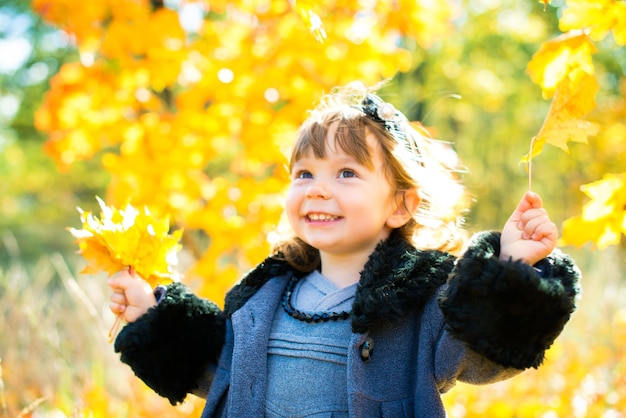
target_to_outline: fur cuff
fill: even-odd
[[[200,379],[210,362],[216,362],[224,342],[225,322],[223,314],[215,304],[194,295],[182,284],[174,283],[168,287],[166,295],[163,300],[136,321],[125,326],[116,339],[114,347],[116,352],[121,352],[121,361],[131,366],[135,374],[160,395],[169,399],[172,405],[183,401],[188,393],[197,387]]]
[[[561,332],[575,308],[580,272],[569,257],[557,250],[537,265],[539,269],[519,261],[513,262],[504,262],[498,259],[500,248],[500,234],[492,232],[478,234],[473,238],[467,251],[458,261],[446,287],[439,297],[439,305],[444,314],[449,332],[466,343],[468,347],[491,360],[506,367],[521,369],[532,367],[536,368],[543,362],[545,352]]]

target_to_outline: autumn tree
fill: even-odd
[[[71,175],[58,173],[54,163],[41,149],[46,136],[33,126],[33,114],[42,103],[44,95],[48,88],[48,81],[64,63],[77,59],[71,41],[65,33],[43,22],[39,16],[30,9],[30,1],[4,0],[0,3],[0,132],[0,266],[5,267],[17,258],[32,266],[43,255],[55,252],[69,253],[75,249],[70,240],[59,239],[59,231],[68,221],[76,216],[75,206],[82,204],[81,197],[87,195],[92,202],[94,194],[101,193],[108,177],[97,161],[88,161],[72,166]]]
[[[169,214],[177,225],[186,231],[183,243],[199,260],[188,276],[203,276],[205,294],[221,295],[245,268],[261,260],[268,253],[266,235],[273,229],[281,213],[282,195],[286,180],[285,155],[298,126],[320,93],[357,78],[371,84],[413,67],[413,57],[404,41],[410,38],[423,48],[449,34],[454,11],[450,3],[423,1],[360,3],[352,0],[322,3],[253,1],[239,2],[181,2],[176,11],[157,1],[114,0],[87,3],[82,7],[71,7],[71,2],[55,0],[34,0],[33,7],[47,20],[56,24],[75,38],[81,60],[64,65],[52,82],[44,104],[36,114],[36,126],[50,137],[45,148],[63,170],[76,161],[98,157],[111,176],[106,201],[121,205],[129,198],[135,206],[149,205],[156,214]]]

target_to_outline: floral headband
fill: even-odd
[[[407,144],[407,138],[403,123],[406,119],[392,104],[385,102],[379,97],[373,94],[367,94],[363,100],[360,107],[367,117],[383,125],[388,132],[400,143]]]

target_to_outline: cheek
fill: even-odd
[[[285,207],[285,212],[291,224],[292,224],[298,216],[301,202],[301,195],[292,189],[294,188],[290,188],[285,198],[285,202],[284,209]]]
[[[384,207],[392,208],[396,206],[396,194],[394,193],[392,185],[388,181],[387,177],[382,176],[378,178],[378,183],[376,187],[376,192],[372,192],[379,197],[379,200]]]

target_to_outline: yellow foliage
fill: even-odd
[[[106,1],[90,2],[78,8],[74,0],[61,0],[52,2],[47,0],[32,0],[32,8],[40,14],[48,21],[63,27],[67,32],[75,37],[79,45],[90,45],[101,37],[103,32],[102,24],[107,17],[109,8],[111,1]],[[126,0],[123,2],[129,5],[136,2],[131,0]],[[146,4],[149,0],[143,0],[142,3]]]
[[[88,263],[82,273],[99,273],[103,271],[111,275],[126,269],[130,269],[143,278],[153,287],[172,282],[178,278],[172,267],[177,263],[177,252],[180,247],[178,243],[182,233],[181,229],[169,235],[169,218],[156,219],[145,206],[141,212],[129,204],[122,210],[107,206],[102,200],[98,199],[102,212],[101,218],[97,218],[90,213],[80,210],[83,229],[68,228],[76,239],[81,253]]]
[[[588,30],[591,37],[596,40],[601,40],[611,31],[613,31],[613,36],[617,44],[622,45],[626,45],[626,3],[618,0],[567,0],[567,7],[559,21],[561,30],[567,31],[578,29],[583,29]]]
[[[626,41],[626,2],[611,0],[567,0],[567,5],[559,21],[561,30],[569,32],[552,40],[544,42],[527,67],[527,71],[533,81],[540,86],[545,98],[553,97],[549,111],[539,133],[532,139],[529,153],[523,157],[523,161],[530,163],[533,157],[541,152],[544,144],[551,144],[568,152],[568,142],[587,143],[588,137],[598,135],[601,125],[584,119],[596,107],[595,96],[598,88],[592,56],[597,50],[591,39],[601,40],[612,30],[616,44],[624,45]],[[613,175],[608,174],[603,180],[580,187],[592,200],[584,206],[582,214],[564,221],[561,245],[582,245],[587,242],[592,241],[600,248],[620,244],[621,234],[626,234],[626,203],[623,174]],[[607,127],[604,137],[611,140],[623,141],[622,124],[615,123]],[[532,172],[529,164],[529,176],[532,182]]]
[[[558,85],[546,118],[539,132],[533,140],[532,153],[523,157],[526,161],[531,157],[540,153],[544,144],[549,144],[568,151],[568,142],[587,143],[587,137],[596,135],[599,131],[600,125],[583,119],[595,106],[595,94],[598,88],[596,78],[581,70],[577,69],[568,72]]]
[[[293,2],[296,6],[296,8],[302,18],[308,26],[310,31],[318,42],[323,42],[327,36],[325,31],[323,27],[323,23],[321,18],[314,12],[314,5],[309,2],[305,0],[298,0],[300,1],[293,0]]]
[[[543,365],[537,370],[528,370],[513,378],[487,387],[459,384],[442,397],[449,418],[494,417],[598,417],[607,416],[622,417],[626,407],[626,346],[615,336],[617,332],[624,339],[624,308],[613,314],[613,321],[593,317],[587,312],[578,314],[568,326],[564,336],[560,337],[548,351]],[[597,299],[585,307],[590,311],[598,312]],[[587,332],[594,332],[594,339],[592,344],[585,337]],[[567,329],[574,330],[580,334],[568,333]]]
[[[598,88],[592,56],[597,51],[585,30],[575,30],[543,43],[527,66],[527,72],[533,81],[541,87],[544,98],[553,98],[547,115],[537,135],[532,138],[529,152],[521,158],[527,164],[529,180],[529,190],[532,186],[532,159],[543,151],[544,144],[550,144],[568,152],[568,142],[588,143],[588,137],[598,135],[601,126],[584,118],[596,107],[595,96]]]
[[[590,75],[594,75],[594,68],[592,60],[592,54],[596,53],[596,48],[585,33],[581,31],[575,31],[558,37],[542,44],[539,50],[533,57],[527,67],[527,71],[533,81],[541,87],[545,99],[552,97],[558,86],[573,71],[582,71]]]
[[[626,235],[626,173],[619,174],[608,174],[601,180],[581,186],[581,189],[591,200],[583,206],[582,214],[568,219],[564,222],[561,240],[563,244],[567,244],[580,246],[588,242],[594,242],[601,249],[611,245],[617,245],[622,235]]]

